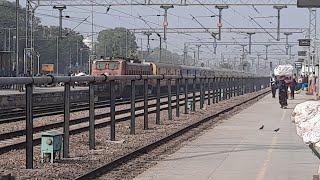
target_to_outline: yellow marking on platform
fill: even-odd
[[[269,149],[268,150],[267,157],[264,162],[263,166],[262,166],[256,179],[257,180],[264,180],[266,172],[268,168],[269,162],[271,161],[271,157],[274,150],[273,147],[277,142],[278,138],[277,134],[275,134],[272,139],[271,145]],[[286,111],[283,111],[282,118],[281,116],[280,123],[285,117]]]

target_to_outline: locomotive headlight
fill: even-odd
[[[52,139],[49,139],[45,142],[49,145],[52,145]]]

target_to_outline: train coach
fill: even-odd
[[[93,61],[92,70],[92,75],[96,76],[101,75],[111,76],[118,75],[179,75],[184,77],[189,76],[205,76],[209,77],[218,76],[229,76],[237,74],[238,75],[243,73],[230,70],[215,70],[211,68],[205,67],[196,67],[170,64],[150,62],[142,63],[138,62],[134,62],[120,58],[109,60],[106,59]],[[116,87],[117,97],[125,97],[129,95],[131,90],[130,85],[131,85],[129,80],[127,81],[116,82],[115,89]],[[156,80],[148,80],[148,88],[150,93],[156,93]],[[142,94],[143,90],[143,81],[136,81],[136,90],[137,94]],[[160,83],[161,91],[166,91],[167,85],[167,81],[161,81]],[[196,88],[199,88],[199,79],[195,82],[196,84]],[[104,85],[104,90],[108,89],[108,85]],[[175,83],[173,79],[172,81],[173,84]],[[172,90],[175,90],[173,85]],[[192,86],[192,83],[189,84]]]

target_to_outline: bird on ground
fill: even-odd
[[[261,130],[264,128],[264,125],[263,125],[258,129]]]
[[[279,128],[278,128],[273,131],[277,132],[281,129]]]

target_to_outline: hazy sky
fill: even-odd
[[[124,27],[132,29],[137,28],[162,28],[163,20],[163,16],[156,16],[159,14],[163,15],[163,10],[156,6],[112,6],[109,12],[106,14],[107,7],[94,7],[94,31],[99,31],[107,28]],[[251,6],[232,6],[228,9],[223,11],[223,27],[231,27],[242,28],[249,27],[260,28],[259,25],[265,28],[277,28],[277,11],[271,6],[256,6],[255,9]],[[219,12],[212,6],[177,6],[173,9],[170,9],[168,17],[169,27],[201,27],[196,21],[192,19],[191,15],[195,17],[206,27],[216,28],[218,17],[209,17]],[[71,19],[64,19],[63,24],[64,27],[74,28],[84,19],[89,17],[87,21],[74,30],[86,35],[91,34],[91,7],[67,7],[63,15],[69,15]],[[309,28],[308,24],[309,14],[307,9],[299,9],[293,6],[289,7],[281,11],[281,28]],[[210,34],[167,34],[168,49],[182,54],[183,50],[184,42],[196,41],[203,39],[202,41],[212,41]],[[47,25],[58,25],[58,11],[51,8],[53,7],[40,7],[35,11],[37,16],[41,18],[42,24]],[[248,42],[247,34],[223,33],[222,40],[224,42],[238,41],[239,42]],[[241,46],[218,46],[218,56],[223,52],[225,56],[234,56],[234,53],[240,53]],[[275,42],[269,34],[255,34],[252,39],[253,42],[266,42],[271,41]],[[212,45],[201,47],[201,56],[212,55],[213,49]],[[283,53],[285,49],[284,45],[270,46],[270,52],[276,52]],[[304,38],[305,34],[293,34],[288,41],[295,42],[300,38]],[[146,49],[146,36],[136,34],[139,46],[141,37],[143,44],[143,48]],[[252,46],[253,52],[263,52],[265,48],[262,46]],[[159,43],[155,34],[151,37],[157,39],[151,42],[151,47],[156,47]],[[285,37],[282,33],[280,41],[285,42]],[[25,6],[25,0],[20,0],[22,6]],[[250,17],[254,18],[257,23],[250,19]],[[297,46],[292,50],[297,52]],[[143,17],[143,20],[139,19],[139,16]],[[271,34],[276,38],[276,34]]]

